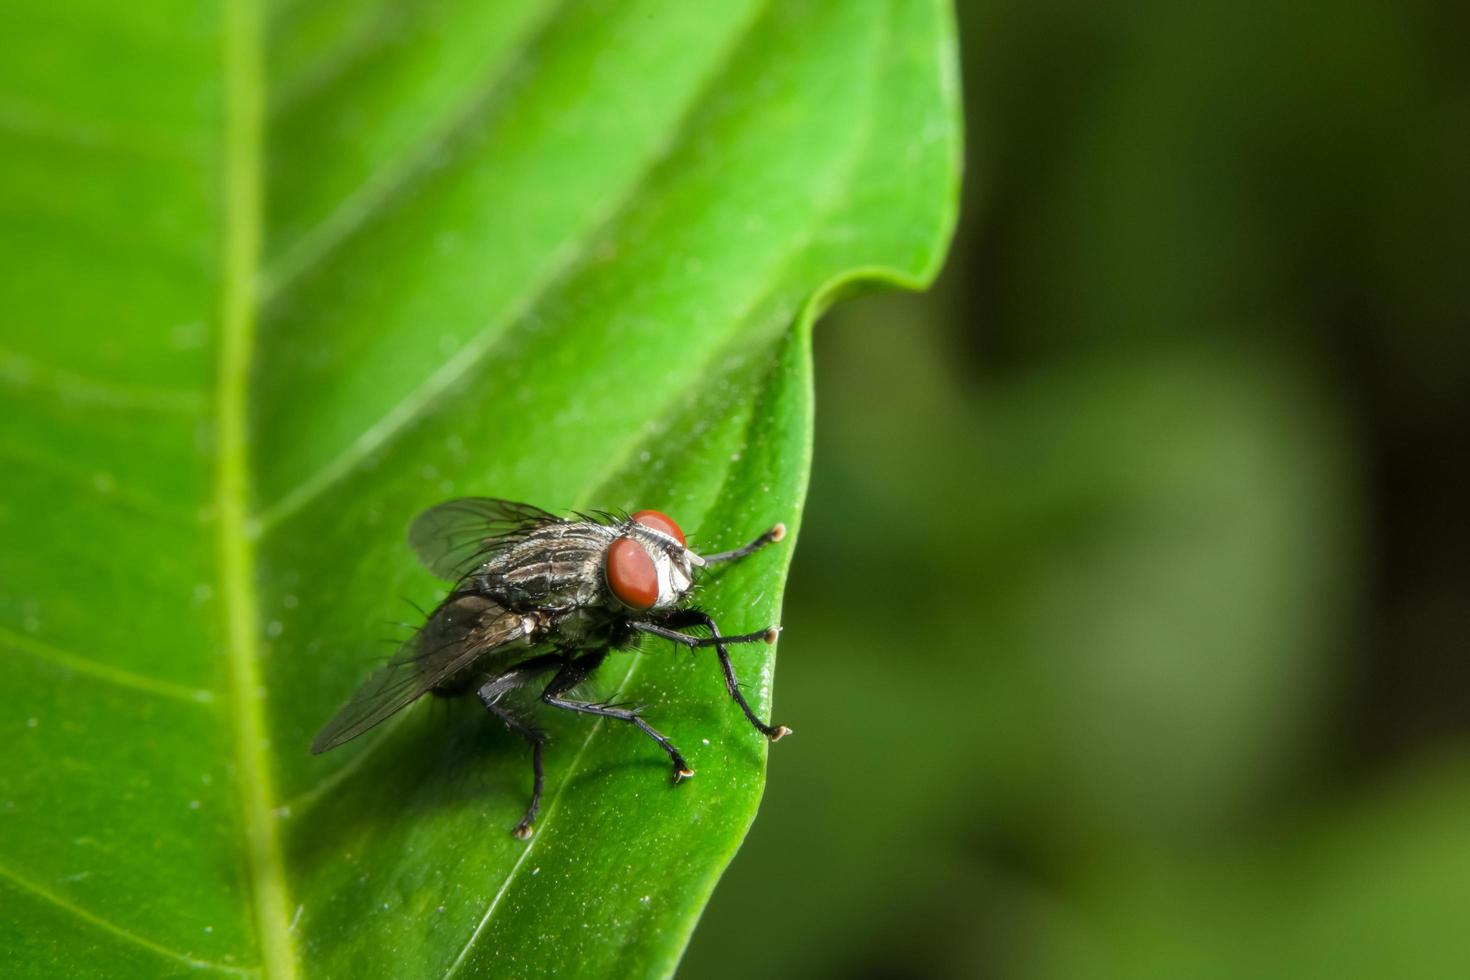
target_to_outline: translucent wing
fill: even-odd
[[[310,749],[316,755],[361,735],[489,653],[524,636],[523,618],[482,595],[454,594],[436,609],[422,629],[402,645],[391,659],[369,677],[315,737]]]
[[[493,553],[497,539],[512,537],[519,532],[563,521],[555,515],[531,505],[490,498],[459,498],[436,505],[420,514],[409,528],[409,542],[423,565],[441,578],[457,581]]]

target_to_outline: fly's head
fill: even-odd
[[[636,513],[618,529],[622,533],[609,546],[604,563],[604,577],[609,593],[618,604],[636,612],[671,609],[689,592],[693,583],[693,569],[705,565],[704,560],[688,549],[683,532],[671,518],[657,511],[645,510]]]

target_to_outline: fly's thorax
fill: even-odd
[[[478,586],[486,592],[500,597],[514,608],[571,609],[599,602],[602,598],[603,566],[608,547],[618,534],[615,529],[591,522],[570,522],[536,529],[523,535],[503,548],[476,573]]]

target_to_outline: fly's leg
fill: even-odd
[[[726,645],[732,643],[759,642],[773,643],[779,630],[775,627],[754,633],[726,637],[721,635],[715,622],[710,616],[700,610],[683,610],[666,617],[662,624],[636,623],[629,624],[636,630],[665,638],[692,648],[715,646],[728,693],[741,709],[753,727],[774,743],[793,731],[786,726],[767,724],[756,715],[748,703],[738,682]],[[702,626],[710,630],[712,635],[708,638],[691,636],[680,632],[672,627],[685,627]]]
[[[682,755],[669,739],[644,721],[638,710],[565,698],[565,694],[580,683],[601,664],[606,655],[606,650],[579,657],[564,666],[543,692],[541,698],[545,703],[561,709],[624,721],[633,725],[657,743],[668,755],[674,766],[674,779],[676,783],[695,774]]]
[[[699,610],[684,610],[665,618],[662,624],[646,623],[631,623],[634,629],[671,640],[691,648],[714,646],[720,662],[728,693],[741,709],[753,727],[773,742],[791,733],[791,729],[783,725],[770,725],[761,720],[750,707],[742,692],[727,650],[727,644],[755,642],[774,643],[780,628],[774,626],[758,632],[726,637],[721,635],[713,619]],[[784,538],[788,529],[783,523],[778,523],[743,547],[702,557],[707,565],[740,559]],[[677,627],[704,626],[713,634],[709,638],[691,636],[678,632]]]
[[[531,800],[525,815],[512,831],[513,836],[522,840],[530,839],[534,832],[534,821],[539,811],[544,781],[543,750],[546,739],[545,733],[528,724],[498,702],[505,694],[527,683],[535,674],[562,663],[563,659],[556,655],[544,655],[527,661],[485,682],[476,692],[488,711],[503,722],[508,730],[526,740],[532,746],[534,780]]]
[[[705,563],[710,564],[740,559],[749,555],[772,543],[782,540],[786,534],[786,526],[782,523],[778,523],[746,545],[733,550],[709,555],[702,556]]]
[[[672,623],[676,619],[683,619],[688,613],[679,612],[666,619],[665,623],[682,626],[703,625],[708,626],[714,631],[711,637],[692,636],[658,623],[633,622],[628,625],[635,630],[664,638],[691,648],[761,642],[769,644],[774,643],[781,629],[775,626],[751,633],[729,636],[720,635],[714,628],[712,620],[702,614],[688,622]]]
[[[530,803],[523,817],[512,830],[512,835],[521,840],[528,840],[534,834],[534,822],[539,812],[544,783],[543,750],[546,738],[544,733],[526,724],[501,705],[493,703],[486,703],[487,709],[504,723],[507,729],[528,741],[532,747],[534,782]]]

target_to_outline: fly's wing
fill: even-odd
[[[564,522],[560,517],[531,505],[492,498],[459,498],[436,505],[420,514],[409,528],[409,543],[425,567],[441,578],[456,581],[493,555],[499,541],[538,527]]]
[[[434,611],[422,629],[404,643],[390,660],[370,676],[315,737],[310,750],[317,755],[362,734],[495,649],[526,636],[521,615],[508,612],[495,601],[475,594],[453,595]]]

